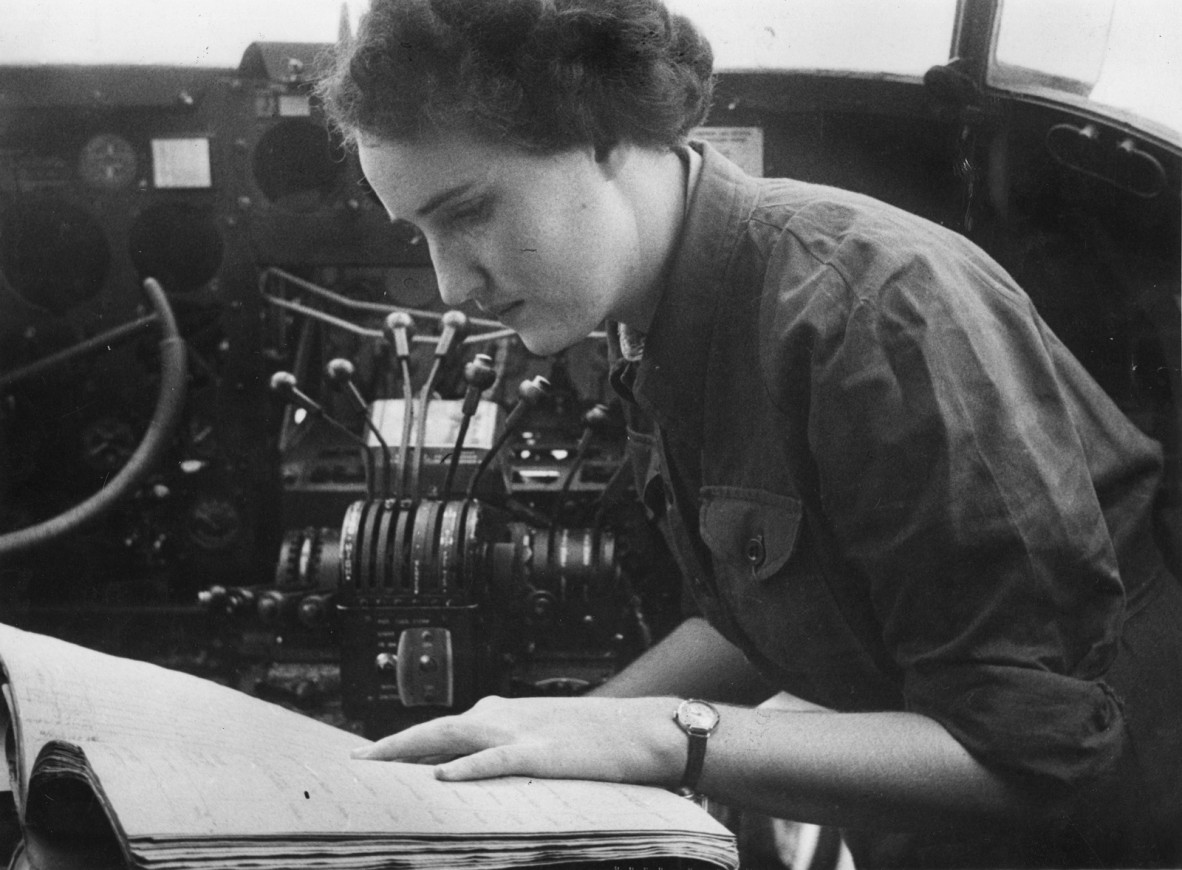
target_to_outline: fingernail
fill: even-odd
[[[353,749],[350,754],[352,758],[367,758],[371,747],[363,746]]]

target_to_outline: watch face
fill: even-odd
[[[678,710],[678,718],[683,727],[691,731],[701,733],[709,733],[716,727],[719,721],[719,714],[713,706],[705,702],[693,700],[689,700],[681,704]]]

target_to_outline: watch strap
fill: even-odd
[[[684,699],[678,706],[673,718],[687,738],[687,761],[678,791],[687,796],[695,793],[703,771],[708,739],[720,723],[718,709],[708,702],[696,699]]]
[[[688,742],[688,752],[686,766],[680,786],[682,792],[695,792],[703,770],[708,738],[708,734],[687,732]]]

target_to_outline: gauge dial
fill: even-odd
[[[139,163],[134,148],[127,140],[115,134],[105,133],[94,136],[83,148],[79,158],[79,173],[84,183],[92,187],[105,190],[116,190],[126,187],[134,181]]]
[[[106,416],[91,422],[83,427],[80,435],[84,461],[92,470],[108,473],[116,471],[124,466],[133,453],[137,440],[130,423],[119,418]]]
[[[218,550],[225,549],[237,538],[243,527],[243,518],[237,507],[231,502],[223,497],[215,495],[207,495],[199,498],[188,510],[188,530],[190,538],[204,550]]]

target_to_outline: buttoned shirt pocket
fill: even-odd
[[[796,544],[802,516],[802,506],[800,500],[791,496],[746,488],[718,486],[702,487],[699,519],[701,535],[714,557],[729,573],[736,572],[744,574],[757,581],[765,581],[785,566]]]
[[[733,636],[729,638],[765,669],[780,688],[835,709],[890,709],[899,706],[898,685],[877,668],[865,642],[851,628],[816,559],[817,545],[810,538],[802,501],[794,496],[749,488],[707,486],[700,489],[700,536],[710,551],[718,605]]]

